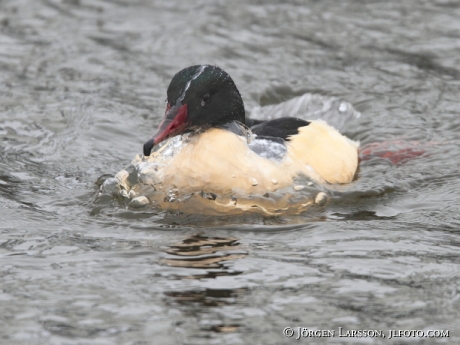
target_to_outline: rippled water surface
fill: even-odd
[[[460,169],[460,7],[457,1],[287,1],[280,3],[273,1],[4,0],[0,5],[0,344],[291,344],[296,343],[365,344],[460,344]],[[164,112],[166,89],[172,75],[185,66],[204,63],[217,64],[231,74],[243,96],[248,114],[259,105],[277,104],[308,92],[349,102],[363,115],[345,128],[345,134],[363,146],[361,168],[354,183],[332,189],[330,202],[294,216],[265,217],[253,215],[223,218],[178,215],[146,209],[134,210],[113,198],[97,198],[99,185],[129,163],[153,132]],[[429,330],[449,330],[449,338],[338,338],[339,326],[346,330]],[[300,339],[284,337],[284,327],[336,330],[336,337]]]

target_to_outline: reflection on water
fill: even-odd
[[[243,258],[247,256],[247,252],[242,249],[238,239],[234,237],[210,237],[200,233],[189,236],[181,241],[183,242],[170,245],[166,252],[170,256],[162,262],[172,267],[180,267],[205,269],[206,274],[194,274],[181,277],[181,279],[213,279],[220,276],[236,276],[243,272],[230,268],[234,261]],[[164,292],[165,294],[175,302],[183,306],[192,305],[194,308],[197,304],[203,307],[219,307],[233,305],[240,295],[248,291],[247,288],[228,289],[222,287],[220,288],[210,288],[181,291]],[[203,329],[217,332],[235,332],[241,325],[234,323],[229,324],[223,324],[213,325]],[[195,314],[197,311],[193,308]]]
[[[231,275],[240,274],[237,272],[229,272],[225,264],[226,261],[236,260],[245,257],[247,253],[242,253],[239,244],[238,239],[234,238],[207,237],[200,234],[196,234],[185,239],[180,243],[171,245],[166,252],[173,257],[163,261],[170,266],[177,267],[199,268],[218,269],[220,270],[213,270],[213,274],[206,277],[210,278],[214,277],[217,275]],[[204,278],[201,276],[194,276],[189,278],[197,279]]]

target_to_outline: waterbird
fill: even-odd
[[[295,202],[291,202],[292,196],[305,188],[296,184],[297,178],[302,177],[310,181],[309,185],[345,184],[352,181],[358,168],[358,143],[349,139],[322,120],[307,120],[291,117],[263,121],[246,118],[243,99],[230,75],[217,66],[204,64],[187,67],[175,74],[168,87],[165,114],[154,135],[143,146],[143,156],[139,155],[133,162],[141,187],[133,188],[133,182],[128,182],[130,173],[119,175],[118,179],[123,188],[133,190],[133,196],[144,194],[142,203],[155,202],[163,207],[208,214],[204,209],[210,208],[220,214],[233,210],[259,209],[266,213],[273,213],[290,208]],[[309,204],[303,197],[301,207]],[[319,199],[316,193],[311,199]],[[258,202],[267,198],[269,202]],[[151,192],[145,193],[150,186]],[[296,210],[303,209],[297,205]]]

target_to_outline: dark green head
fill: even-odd
[[[168,138],[181,133],[185,131],[218,126],[233,121],[245,122],[245,114],[243,101],[239,92],[230,76],[217,66],[205,65],[197,65],[183,69],[174,76],[167,90],[167,105],[165,116],[156,133],[149,141],[144,144],[144,155],[149,156],[153,146]]]

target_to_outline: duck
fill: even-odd
[[[212,214],[234,214],[251,211],[273,214],[278,214],[291,210],[299,213],[314,202],[327,185],[350,183],[355,177],[358,167],[358,143],[346,137],[322,120],[306,120],[293,117],[286,117],[264,121],[247,118],[242,97],[231,76],[218,66],[205,64],[187,67],[175,74],[167,89],[166,109],[162,120],[153,136],[144,143],[142,155],[138,155],[133,161],[129,169],[125,169],[116,176],[121,192],[132,199],[131,205],[155,204],[162,209],[177,210],[187,213]],[[315,186],[317,195],[312,195],[309,186]]]

